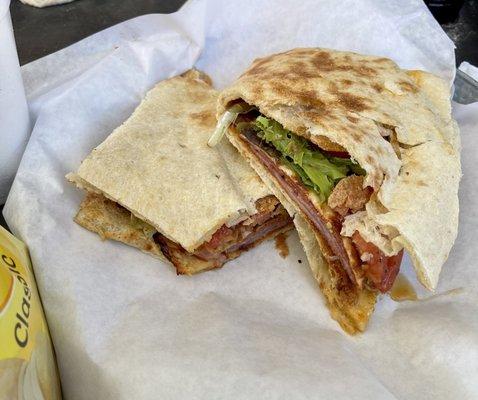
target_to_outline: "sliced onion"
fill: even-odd
[[[228,110],[223,114],[216,127],[215,130],[209,139],[207,144],[211,147],[216,146],[220,142],[229,126],[233,123],[238,116],[239,112],[235,112]]]
[[[248,112],[255,108],[245,103],[239,103],[234,105],[227,110],[225,112],[220,119],[217,124],[215,130],[209,139],[207,144],[211,147],[215,146],[220,142],[229,126],[233,124],[239,114]]]

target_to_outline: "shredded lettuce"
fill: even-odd
[[[152,238],[153,236],[157,231],[153,226],[136,217],[132,212],[130,215],[130,224],[131,228],[143,231],[143,232],[148,238]]]
[[[260,138],[280,152],[282,156],[282,162],[294,171],[301,179],[304,185],[314,190],[322,202],[327,200],[334,187],[339,180],[351,174],[364,175],[365,171],[356,163],[350,159],[337,157],[331,157],[312,147],[308,141],[284,128],[280,123],[264,116],[259,116],[253,123],[254,128]]]

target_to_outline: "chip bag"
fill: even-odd
[[[26,245],[0,226],[0,400],[61,400],[61,392],[56,363],[47,325],[38,293]]]

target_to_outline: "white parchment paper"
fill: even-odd
[[[365,334],[349,338],[330,318],[295,233],[289,238],[290,256],[284,260],[277,253],[272,242],[264,244],[218,270],[191,277],[176,276],[173,268],[117,242],[103,242],[71,221],[84,194],[65,182],[64,174],[77,168],[81,160],[132,112],[144,94],[156,81],[181,73],[194,65],[209,73],[219,89],[233,80],[255,57],[299,46],[318,46],[346,49],[391,57],[403,67],[427,69],[451,81],[455,73],[453,45],[420,0],[312,1],[273,0],[232,2],[196,0],[173,15],[146,15],[111,28],[22,68],[35,125],[4,211],[9,226],[29,247],[58,358],[65,399],[369,399],[478,399],[478,360],[477,231],[478,104],[455,107],[454,112],[462,131],[464,176],[460,190],[461,208],[459,238],[442,272],[440,284],[435,295],[418,290],[423,301],[396,303],[384,296]],[[408,260],[402,268],[408,275],[411,270]]]

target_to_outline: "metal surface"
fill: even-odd
[[[478,82],[474,79],[465,73],[458,69],[456,75],[454,83],[455,89],[453,99],[455,101],[462,104],[469,104],[478,101]]]

